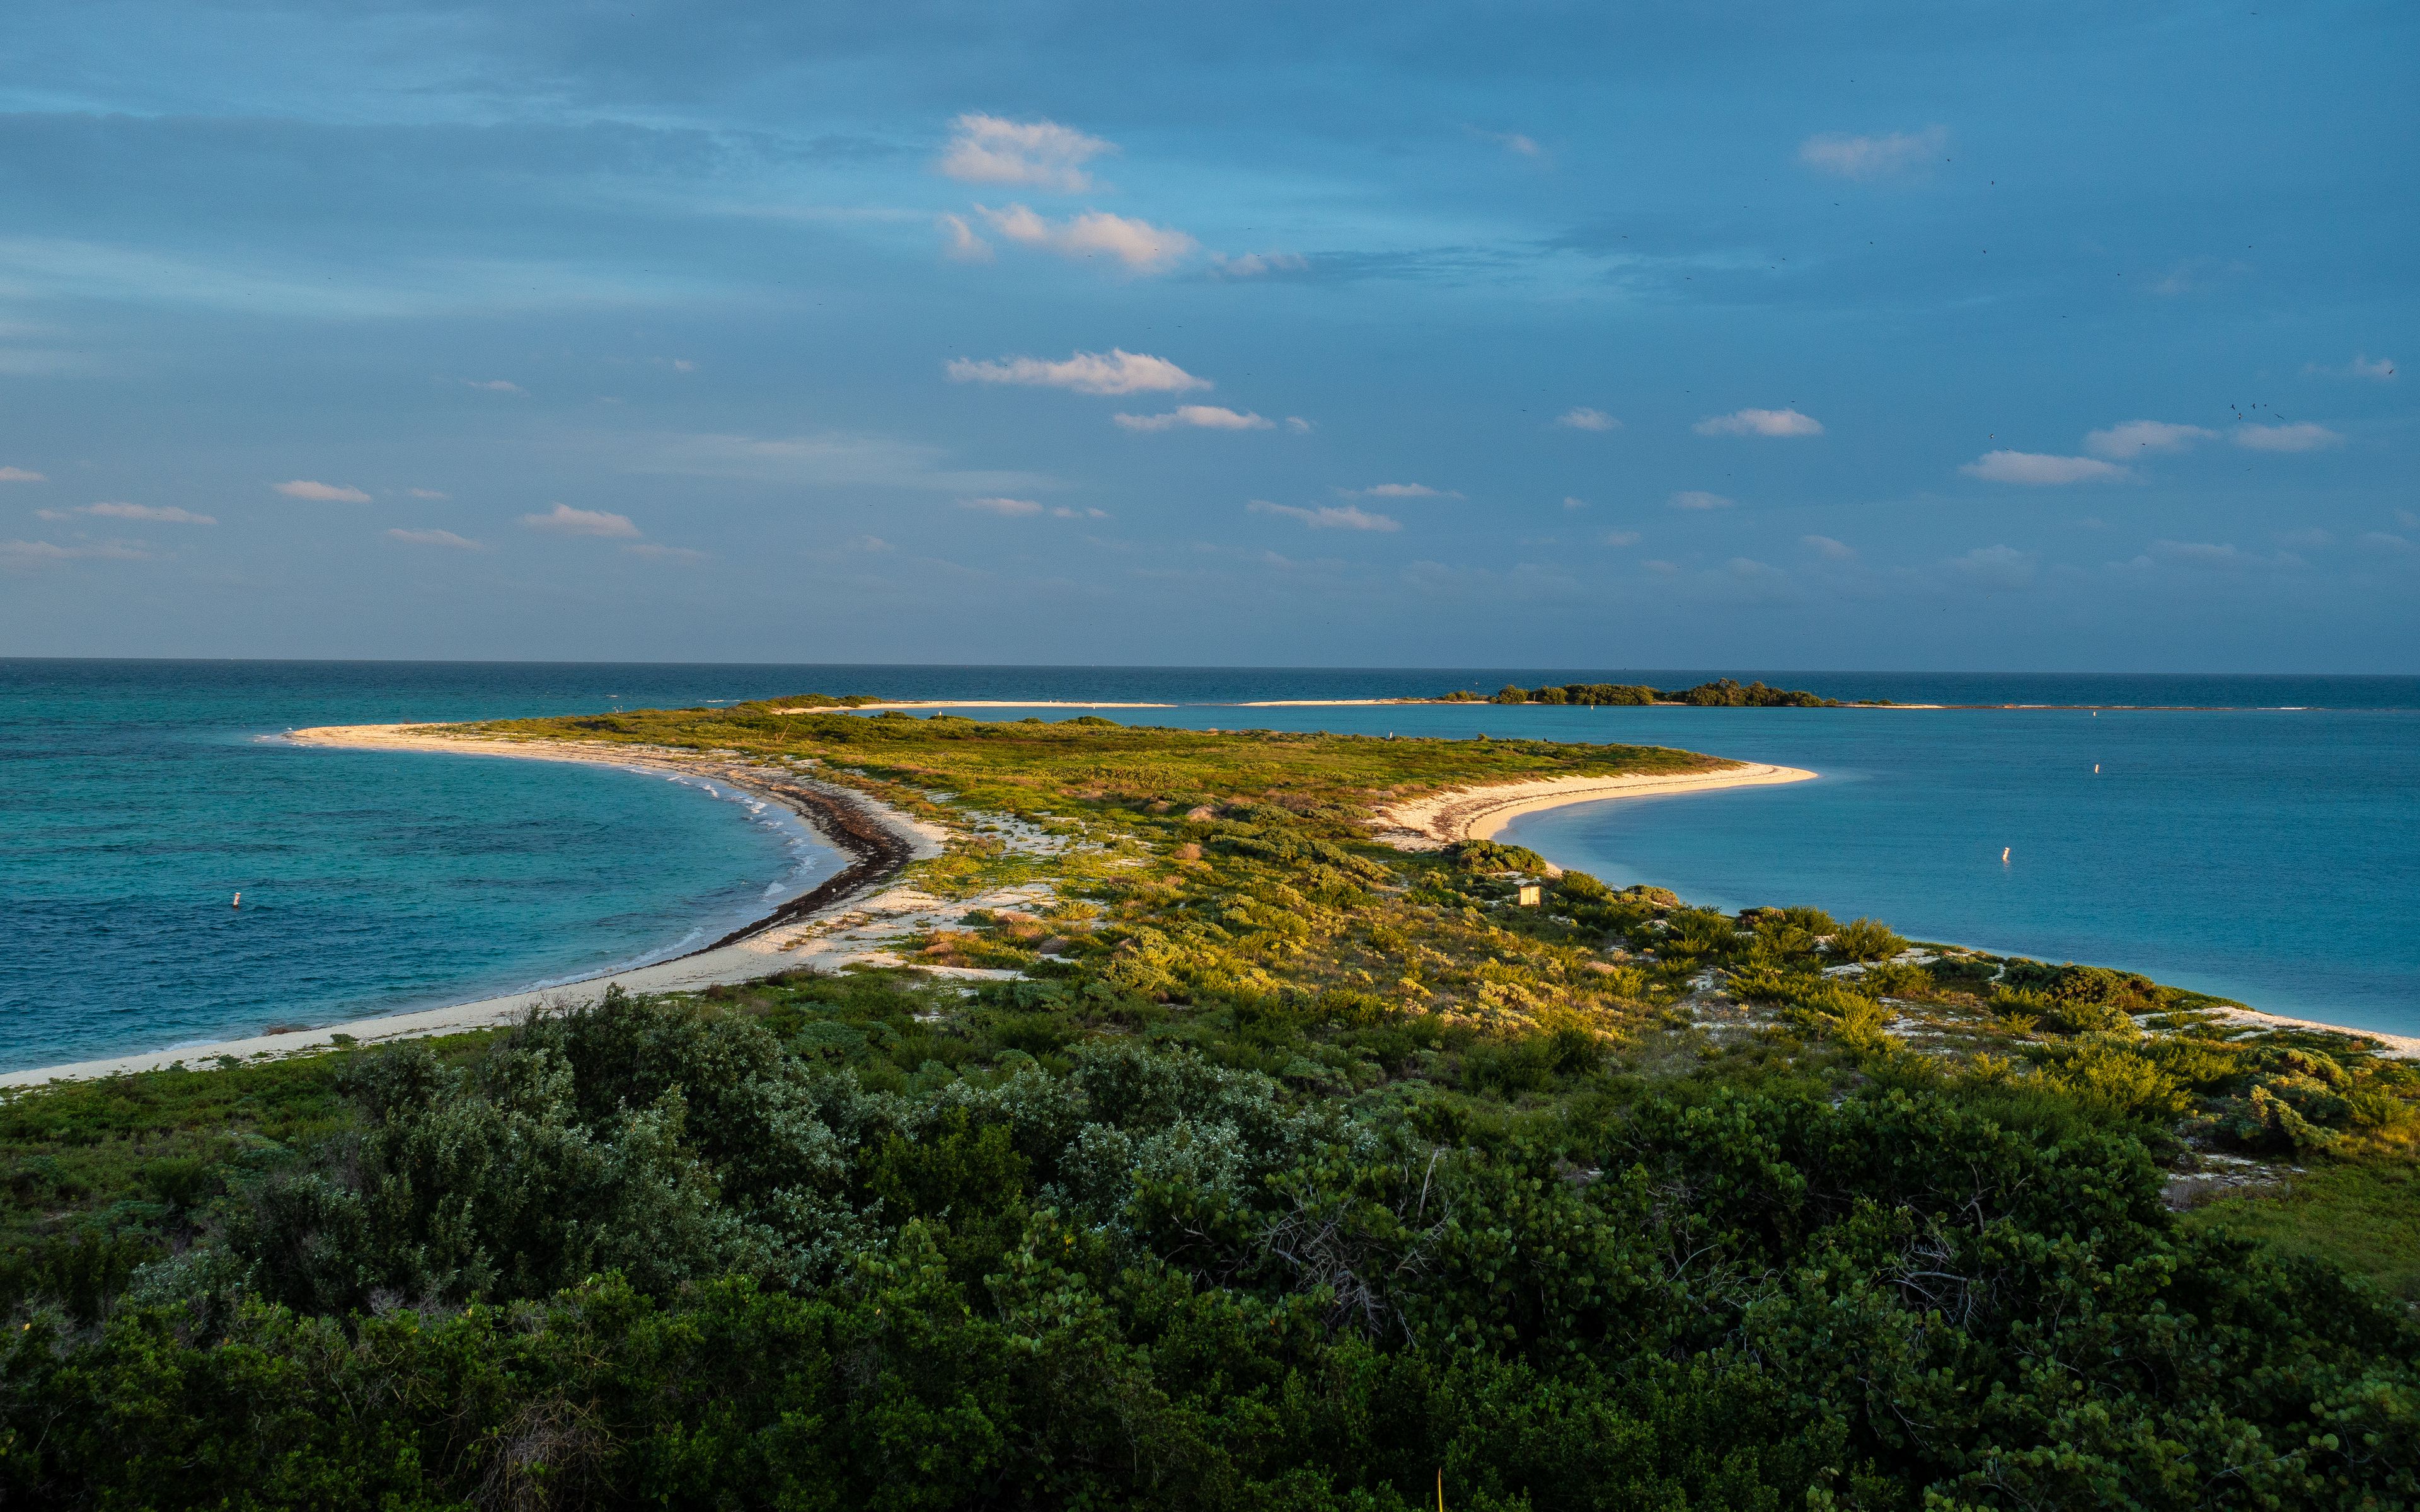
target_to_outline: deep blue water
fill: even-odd
[[[1696,683],[1711,671],[1101,669],[25,661],[0,663],[0,1069],[36,1065],[391,1011],[582,976],[701,944],[838,864],[784,820],[658,777],[565,764],[296,748],[273,738],[292,726],[677,706],[814,691],[958,698],[1179,702],[1372,697],[1569,681]],[[1522,821],[1509,837],[1617,882],[1652,881],[1710,903],[1814,903],[1843,916],[1871,913],[1917,936],[2129,966],[2272,1009],[2386,1030],[2420,1033],[2420,937],[2406,926],[2420,903],[2420,679],[1828,673],[1726,670],[1721,674],[1906,702],[2218,706],[2242,712],[1593,710],[1515,707],[1171,709],[1117,714],[1135,722],[1645,741],[1816,768],[1821,783],[1568,810]]]

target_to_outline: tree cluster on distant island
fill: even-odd
[[[1665,690],[1644,685],[1571,684],[1527,689],[1509,684],[1491,696],[1463,689],[1444,695],[1440,702],[1606,706],[1639,706],[1660,704],[1709,707],[1837,707],[1841,702],[1808,691],[1774,688],[1758,680],[1743,686],[1733,679],[1724,678],[1682,689]]]
[[[1617,887],[1498,841],[1407,856],[1371,841],[1375,806],[1450,784],[1712,764],[1653,748],[1145,730],[1099,722],[849,717],[794,702],[486,726],[491,735],[744,753],[953,824],[958,838],[908,880],[942,899],[1044,881],[1047,903],[985,907],[899,947],[908,964],[651,999],[622,995],[495,1033],[25,1090],[0,1103],[0,1504],[115,1508],[1102,1508],[1507,1512],[1572,1508],[2389,1508],[2420,1503],[2420,1073],[2353,1036],[2242,1027],[2214,1000],[2128,973],[1913,945],[1882,924],[1794,906],[1714,912],[1650,887]],[[2241,1181],[2243,1194],[2182,1212],[2192,1183]]]

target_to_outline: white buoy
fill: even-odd
[[[2100,764],[2095,764],[2093,770],[2095,775],[2099,775],[2101,771],[2101,767]]]
[[[2002,858],[2004,865],[2009,863],[2010,852],[2011,847],[2004,847]]]

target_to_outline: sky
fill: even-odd
[[[0,655],[2074,671],[2420,671],[2420,9],[2401,4],[1295,4],[456,5],[17,0],[0,61]]]

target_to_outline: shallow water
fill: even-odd
[[[656,776],[570,764],[292,748],[275,733],[306,724],[470,718],[706,703],[811,691],[1100,701],[1381,697],[1544,681],[1698,682],[1713,672],[0,661],[0,1069],[40,1065],[469,999],[662,957],[717,937],[842,864],[791,821]],[[1870,913],[1916,936],[2122,965],[2272,1009],[2389,1031],[2420,1031],[2420,702],[2415,678],[2094,678],[1763,672],[1730,675],[1910,702],[2319,705],[2301,713],[1607,709],[1494,706],[1103,710],[1132,722],[1653,742],[1820,770],[1820,783],[1576,808],[1521,819],[1505,837],[1616,882],[1652,881],[1714,904],[1812,902],[1844,917]]]

